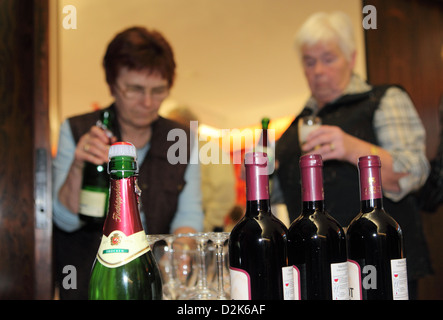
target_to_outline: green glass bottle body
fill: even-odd
[[[104,222],[106,213],[108,211],[109,193],[109,175],[107,172],[106,164],[96,165],[89,162],[85,162],[83,173],[82,188],[80,194],[79,216],[82,221],[90,225],[102,226]],[[110,140],[113,135],[110,130],[114,115],[110,110],[105,109],[101,111],[100,120],[97,121],[96,125],[103,129],[109,138]]]
[[[103,234],[100,246],[92,270],[89,285],[88,296],[90,300],[157,300],[162,299],[162,285],[160,271],[147,241],[146,235],[141,224],[138,202],[140,192],[137,186],[136,174],[137,165],[133,157],[125,156],[118,156],[110,158],[109,167],[111,183],[109,202],[109,210],[103,228]]]
[[[162,300],[162,285],[158,268],[156,270],[152,267],[155,262],[152,252],[149,252],[123,266],[116,268],[107,268],[96,260],[91,277],[89,289],[89,300]]]

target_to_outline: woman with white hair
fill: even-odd
[[[375,154],[381,158],[384,200],[384,207],[400,225],[403,231],[408,271],[410,297],[413,298],[417,279],[431,272],[428,252],[417,205],[411,193],[419,189],[424,183],[429,173],[429,164],[425,154],[425,130],[409,96],[401,87],[392,85],[372,86],[363,80],[353,71],[356,57],[356,52],[353,28],[348,16],[340,12],[316,13],[305,22],[297,34],[295,43],[311,93],[310,97],[301,113],[283,135],[276,145],[276,159],[279,165],[273,191],[281,192],[292,222],[301,212],[300,182],[299,158],[301,154],[310,153],[320,154],[324,162],[324,194],[327,208],[343,227],[347,226],[360,210],[359,183],[358,178],[357,163],[360,156]],[[299,145],[297,122],[300,116],[313,114],[322,119],[322,125],[308,135],[305,144]]]

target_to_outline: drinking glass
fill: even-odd
[[[148,234],[147,237],[148,242],[152,251],[154,248],[155,243],[161,240],[163,240],[166,235],[161,234]]]
[[[157,252],[156,257],[159,264],[160,270],[162,271],[163,285],[163,299],[168,300],[176,300],[180,291],[181,287],[181,283],[177,280],[176,276],[174,256],[173,245],[172,245],[176,236],[172,234],[154,234],[152,235],[147,235],[151,248],[155,252]],[[160,241],[164,241],[167,245],[162,247],[163,251],[159,258],[158,250],[159,252],[158,246]],[[154,250],[154,246],[156,246],[155,251]]]
[[[209,239],[214,242],[216,250],[216,255],[217,277],[217,295],[216,300],[228,300],[226,293],[225,295],[223,275],[224,263],[224,254],[223,250],[225,241],[229,238],[230,232],[209,232],[208,235]]]
[[[184,299],[188,299],[188,296],[196,290],[196,286],[198,275],[198,255],[195,240],[192,236],[186,234],[182,234],[177,236],[173,244],[174,250],[174,259],[176,266],[176,273],[177,279],[180,283],[182,288],[179,295],[177,299],[181,300]]]
[[[206,259],[206,251],[209,238],[207,233],[196,233],[191,235],[197,242],[197,249],[199,261],[198,278],[195,288],[196,289],[191,291],[185,298],[189,300],[215,300],[217,297],[217,293],[208,286],[207,276]]]
[[[320,118],[312,115],[308,116],[300,117],[298,123],[298,129],[300,146],[304,144],[306,141],[307,137],[309,133],[320,127],[322,123]]]

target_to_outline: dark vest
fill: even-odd
[[[178,197],[185,185],[184,175],[187,165],[185,164],[170,164],[167,158],[167,150],[177,141],[167,141],[167,136],[169,131],[177,128],[185,130],[189,140],[189,129],[177,123],[167,119],[160,117],[152,125],[152,134],[150,142],[150,148],[142,164],[139,164],[139,173],[138,182],[139,186],[142,191],[141,198],[141,203],[146,219],[147,228],[146,232],[150,234],[167,233],[171,232],[170,225],[173,219],[177,209]],[[70,118],[69,121],[76,144],[82,135],[86,133],[90,128],[99,119],[100,111],[94,112]],[[117,121],[114,121],[112,131],[119,141],[121,140],[121,134]],[[187,143],[187,159],[189,163],[189,143]],[[116,112],[115,106],[111,105],[110,107]]]
[[[342,96],[334,102],[326,105],[319,111],[318,115],[322,120],[322,124],[338,126],[347,133],[373,144],[378,145],[373,126],[374,114],[379,105],[381,99],[389,86],[376,86],[370,92]],[[351,221],[360,212],[360,201],[358,168],[348,162],[331,160],[325,161],[323,170],[324,182],[325,205],[329,212],[343,227],[347,227]],[[414,278],[429,273],[430,268],[429,259],[418,208],[415,199],[412,195],[408,195],[399,202],[394,202],[384,197],[384,207],[400,225],[403,231],[406,254],[409,274]],[[309,113],[309,109],[304,109],[285,132],[276,144],[276,158],[279,164],[277,175],[288,211],[291,222],[301,213],[301,190],[299,160],[301,153],[298,137],[298,118]]]

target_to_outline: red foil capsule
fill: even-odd
[[[264,200],[269,199],[269,186],[267,164],[268,159],[266,153],[260,152],[252,152],[245,155],[246,187],[246,199],[251,201],[258,200]]]
[[[143,230],[143,228],[139,217],[135,217],[131,212],[139,212],[138,207],[138,196],[136,192],[137,185],[136,182],[136,176],[131,176],[130,178],[116,179],[111,179],[110,194],[110,203],[108,215],[103,229],[103,233],[106,237],[113,231],[118,230],[123,232],[127,237],[135,233]]]
[[[381,162],[379,157],[375,155],[370,155],[359,158],[358,166],[360,173],[360,185],[361,201],[365,200],[376,199],[382,198],[381,166]]]
[[[303,189],[302,192],[302,201],[323,201],[324,199],[323,181],[322,172],[323,163],[322,162],[322,157],[318,154],[312,154],[310,155],[305,155],[301,157],[299,163],[300,163],[302,184]]]

